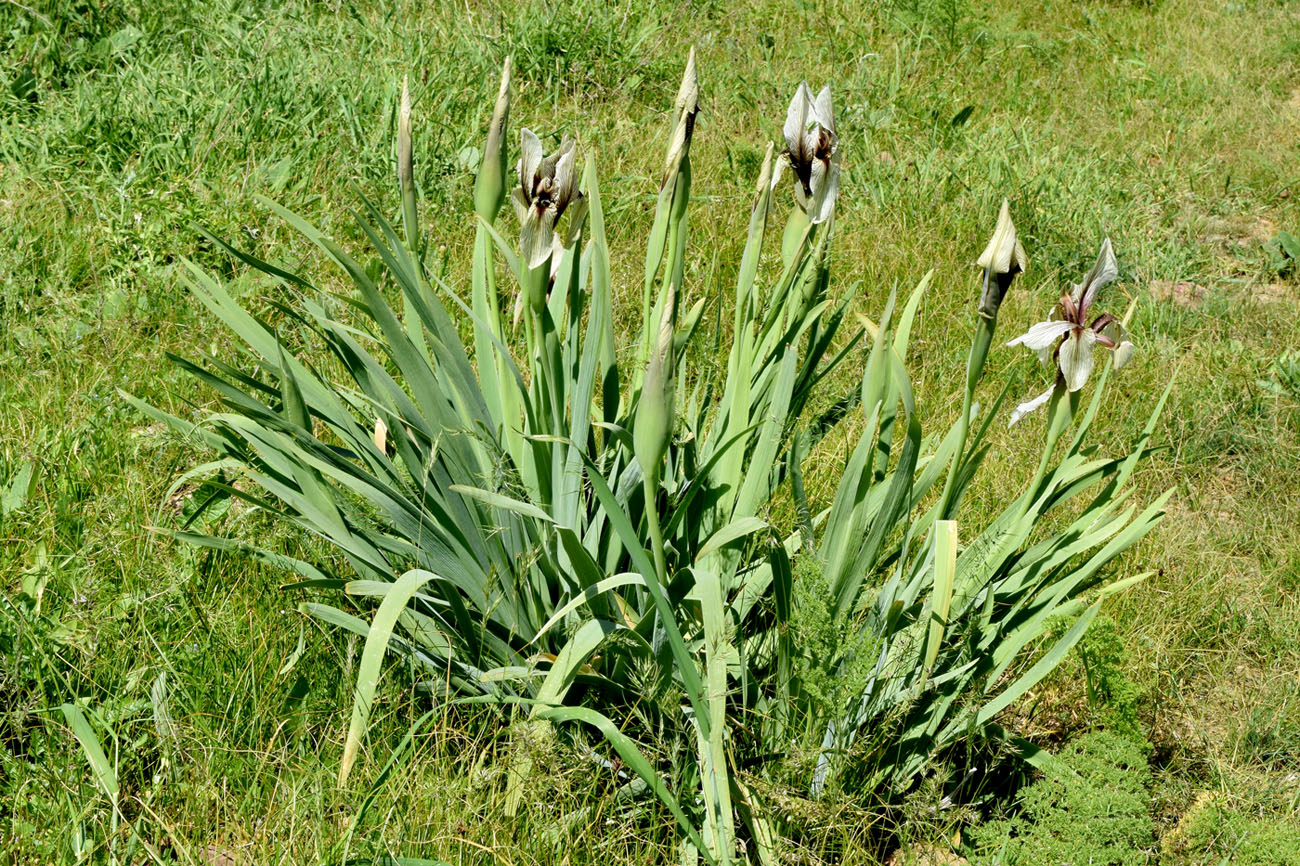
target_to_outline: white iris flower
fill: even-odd
[[[805,81],[799,87],[789,107],[783,131],[787,146],[786,156],[796,179],[795,189],[797,202],[813,223],[825,222],[833,210],[838,191],[840,168],[830,86],[825,86],[815,99]]]
[[[1081,390],[1094,369],[1094,347],[1100,346],[1111,351],[1114,368],[1118,370],[1130,360],[1134,347],[1121,323],[1111,314],[1101,314],[1088,323],[1088,316],[1100,288],[1118,279],[1118,267],[1110,240],[1106,238],[1103,242],[1096,262],[1081,282],[1063,294],[1052,318],[1034,325],[1024,334],[1009,342],[1008,346],[1023,345],[1037,353],[1044,365],[1051,366],[1054,360],[1059,370],[1058,380],[1071,392]],[[1049,401],[1054,386],[1030,401],[1020,404],[1012,414],[1011,425]]]
[[[577,194],[576,152],[573,140],[565,138],[557,151],[545,158],[540,140],[531,130],[524,127],[521,131],[521,157],[518,163],[519,185],[511,193],[511,199],[521,226],[520,246],[522,258],[529,268],[537,268],[543,265],[554,250],[555,226]]]

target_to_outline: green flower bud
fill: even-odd
[[[674,336],[673,319],[676,293],[670,291],[665,301],[655,345],[643,381],[641,395],[633,427],[634,453],[651,488],[657,487],[662,471],[662,465],[672,433],[674,417]]]
[[[504,200],[508,167],[505,143],[505,137],[509,106],[509,91],[511,60],[507,57],[502,70],[499,90],[475,187],[475,209],[477,214],[488,222],[493,222]]]

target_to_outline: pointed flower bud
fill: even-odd
[[[1008,201],[1004,198],[993,235],[976,264],[985,270],[986,278],[979,308],[979,312],[988,319],[995,319],[1001,303],[1015,276],[1027,267],[1027,258],[1010,216]]]
[[[825,86],[814,101],[810,88],[804,81],[799,87],[789,107],[783,131],[787,146],[785,154],[796,180],[795,189],[797,202],[813,223],[820,223],[827,219],[833,210],[838,193],[840,168],[830,86]]]
[[[698,81],[694,48],[692,46],[675,104],[674,113],[675,123],[666,158],[664,177],[660,189],[667,187],[674,182],[684,160],[688,153],[696,116],[698,112]]]
[[[552,255],[556,224],[577,195],[576,151],[572,139],[565,138],[556,152],[544,157],[541,142],[531,130],[524,127],[521,131],[521,157],[517,165],[519,184],[511,191],[511,199],[521,226],[520,246],[523,263],[530,268],[539,268]]]
[[[413,156],[411,110],[411,100],[408,82],[404,75],[398,120],[398,178],[403,194],[413,187]]]
[[[478,215],[488,222],[493,222],[504,200],[508,167],[505,140],[509,109],[509,91],[511,62],[508,56],[503,66],[498,94],[489,128],[475,188],[475,208]]]
[[[633,427],[634,453],[645,477],[656,486],[660,475],[661,467],[671,436],[674,417],[674,338],[673,319],[676,293],[670,289],[664,305],[655,345],[643,381],[641,394]]]

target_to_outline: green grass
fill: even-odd
[[[1102,233],[1113,236],[1124,278],[1108,307],[1134,297],[1137,356],[1094,429],[1113,442],[1132,440],[1169,377],[1178,379],[1157,440],[1168,446],[1139,480],[1147,493],[1176,487],[1170,518],[1130,558],[1158,576],[1111,604],[1152,752],[1157,834],[1171,829],[1202,790],[1230,795],[1250,821],[1297,820],[1300,750],[1300,394],[1256,384],[1276,380],[1275,359],[1300,347],[1298,274],[1278,274],[1268,240],[1300,228],[1300,5],[1283,2],[1028,3],[711,3],[383,4],[99,3],[0,5],[0,486],[32,465],[30,496],[0,518],[0,797],[0,862],[101,861],[206,863],[225,851],[244,863],[326,861],[392,748],[428,705],[409,677],[387,676],[358,777],[346,793],[333,787],[361,647],[293,612],[280,575],[244,559],[193,550],[151,529],[176,529],[194,508],[194,491],[167,492],[196,455],[124,406],[122,388],[184,415],[211,400],[164,360],[164,352],[226,351],[216,327],[177,282],[181,255],[233,278],[245,304],[266,304],[270,291],[203,243],[194,224],[325,277],[315,255],[252,198],[265,193],[351,241],[349,179],[396,214],[391,143],[400,77],[410,74],[415,98],[417,169],[434,272],[467,287],[472,178],[500,62],[510,53],[517,69],[513,118],[556,140],[565,131],[598,156],[605,199],[632,204],[607,216],[614,262],[637,263],[634,245],[648,228],[668,113],[687,46],[698,47],[703,98],[694,149],[694,236],[720,260],[692,260],[686,302],[727,291],[740,254],[741,220],[765,141],[778,137],[788,94],[800,79],[834,85],[845,167],[833,283],[864,281],[869,308],[936,268],[908,358],[923,405],[943,424],[957,414],[976,291],[974,262],[1002,196],[1010,196],[1032,266],[1003,304],[1005,333],[1046,313],[1062,282],[1086,270]],[[625,816],[605,797],[612,780],[557,750],[518,820],[504,818],[501,774],[509,759],[505,728],[454,714],[429,726],[356,828],[354,849],[468,862],[663,862],[669,815]],[[1051,745],[1091,725],[1086,677],[1061,677],[1007,719]],[[120,784],[118,823],[59,707],[83,701]],[[990,477],[1014,489],[1031,475],[1041,419],[998,433]],[[871,818],[847,802],[807,817],[812,857],[851,845]],[[991,374],[1011,376],[1016,398],[1041,391],[1044,374],[1023,352],[994,349]],[[631,323],[639,305],[636,274],[615,272],[616,306]],[[222,527],[261,540],[280,530],[235,510]],[[1201,287],[1199,302],[1183,306],[1152,287],[1176,281]],[[808,476],[809,497],[825,502],[836,480],[828,471]],[[1006,494],[993,483],[970,494],[990,512]],[[548,834],[558,813],[591,804],[574,826]]]

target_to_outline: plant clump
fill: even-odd
[[[1120,276],[1109,242],[1083,283],[1060,296],[1067,322],[1046,323],[1059,362],[1037,468],[1027,486],[1007,493],[993,517],[971,515],[962,502],[991,448],[987,435],[1007,393],[978,402],[1002,296],[1029,260],[1004,202],[970,296],[977,307],[961,414],[949,429],[925,430],[904,358],[932,272],[908,294],[865,299],[881,309],[875,321],[856,327],[857,286],[831,290],[842,150],[829,87],[816,96],[801,82],[786,116],[784,152],[768,144],[756,181],[730,303],[731,327],[712,326],[724,363],[716,378],[688,364],[708,297],[689,280],[691,163],[700,88],[692,51],[678,93],[645,253],[634,346],[617,352],[608,215],[594,157],[566,138],[548,157],[537,135],[522,129],[516,171],[508,170],[509,65],[503,70],[477,182],[469,284],[448,285],[426,266],[414,184],[409,92],[398,113],[400,232],[380,204],[361,198],[368,267],[295,212],[264,202],[347,275],[354,291],[336,296],[282,262],[262,261],[211,235],[215,246],[272,281],[275,325],[244,310],[217,275],[185,262],[189,289],[244,345],[238,366],[219,356],[180,364],[217,394],[222,405],[196,426],[137,401],[144,413],[192,436],[217,456],[178,482],[206,480],[255,509],[318,538],[335,555],[299,558],[237,538],[187,531],[184,540],[220,550],[242,550],[294,575],[302,613],[365,639],[337,779],[343,787],[360,758],[388,651],[404,655],[444,703],[508,707],[518,724],[506,780],[506,811],[514,815],[540,770],[531,743],[560,742],[625,780],[613,802],[630,809],[664,808],[672,818],[683,859],[728,865],[752,857],[771,863],[801,830],[765,804],[765,792],[796,790],[810,803],[833,797],[886,806],[901,802],[941,759],[976,737],[996,741],[1037,765],[1043,754],[995,722],[1069,655],[1110,595],[1147,577],[1112,579],[1111,564],[1161,521],[1167,495],[1137,509],[1125,486],[1146,455],[1168,388],[1136,441],[1117,457],[1102,456],[1087,437],[1115,366],[1102,371],[1085,403],[1094,342],[1126,359],[1132,345],[1114,315],[1084,321],[1099,288]],[[840,462],[833,496],[811,501],[801,479],[811,454]],[[820,449],[826,436],[854,415],[856,435],[839,458]],[[851,390],[827,395],[838,369],[853,369]],[[498,225],[508,197],[519,234]],[[780,521],[776,502],[793,502],[796,520]],[[763,255],[771,234],[780,234],[780,257]]]

